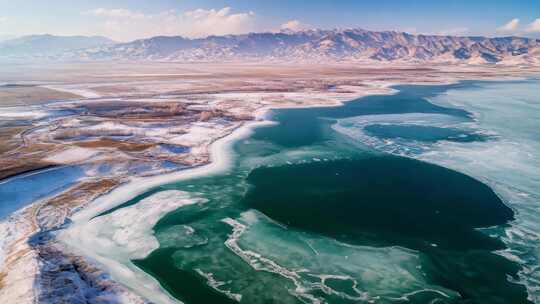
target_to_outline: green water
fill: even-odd
[[[364,129],[369,135],[385,139],[397,139],[395,138],[410,140],[432,142],[443,140],[462,142],[469,142],[487,140],[487,136],[473,133],[471,134],[459,129],[412,125],[373,124],[371,125],[367,125]]]
[[[159,191],[171,189],[185,191],[207,199],[205,203],[184,206],[162,218],[153,229],[161,247],[143,259],[133,261],[137,266],[156,278],[171,295],[187,303],[371,303],[528,303],[525,287],[508,279],[516,277],[520,266],[492,252],[506,247],[496,235],[489,235],[476,228],[506,225],[515,215],[488,186],[466,175],[428,163],[376,151],[373,147],[337,132],[332,127],[339,118],[415,113],[444,115],[464,123],[471,121],[471,114],[463,110],[434,105],[426,100],[448,90],[475,86],[474,81],[450,86],[401,86],[397,95],[364,97],[340,107],[276,110],[271,117],[280,124],[255,129],[255,134],[235,144],[236,163],[227,173],[162,186],[121,206],[126,207]],[[414,138],[414,132],[402,126],[392,129],[390,124],[384,131],[393,137]],[[427,141],[448,139],[456,129],[438,130]],[[466,130],[459,130],[471,142],[491,140]],[[426,135],[418,134],[420,142]]]

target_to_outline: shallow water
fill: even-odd
[[[107,223],[102,233],[127,242],[129,251],[118,254],[118,260],[131,258],[134,264],[155,277],[172,296],[187,303],[367,303],[529,303],[528,297],[535,301],[538,284],[535,267],[539,216],[536,207],[539,190],[532,169],[523,163],[536,158],[540,151],[531,141],[538,140],[534,121],[539,113],[532,89],[527,95],[521,90],[540,85],[537,80],[525,82],[469,82],[445,86],[400,86],[397,95],[364,97],[340,107],[276,110],[271,117],[280,124],[257,128],[253,135],[235,144],[236,164],[225,173],[162,186],[139,196],[111,212],[105,212],[93,221]],[[153,228],[155,239],[131,231],[124,224],[150,212],[144,202],[159,201],[163,191],[186,193],[199,202],[186,204],[161,218]],[[508,92],[516,84],[522,111],[507,110],[505,115],[517,115],[519,128],[491,116],[514,103],[511,92],[493,110],[491,100],[501,98],[499,91]],[[517,147],[516,154],[500,154],[485,161],[494,146],[504,151]],[[139,255],[155,241],[160,247],[144,258]]]
[[[386,124],[372,124],[364,127],[364,131],[368,133],[371,136],[386,139],[397,139],[412,140],[428,142],[434,142],[443,140],[459,142],[467,142],[480,141],[486,138],[481,134],[470,133],[460,129],[428,126],[410,125],[404,124],[400,125]]]
[[[4,218],[10,214],[23,207],[45,197],[51,196],[61,191],[66,189],[73,184],[80,178],[84,176],[84,170],[77,166],[64,166],[40,170],[20,175],[0,181],[0,219]]]

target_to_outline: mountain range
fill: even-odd
[[[394,31],[371,31],[360,29],[335,29],[333,30],[315,30],[254,33],[239,35],[213,36],[196,39],[190,39],[179,36],[161,36],[124,43],[116,43],[104,38],[95,40],[95,44],[84,47],[79,43],[76,48],[67,49],[55,46],[55,42],[38,44],[27,40],[24,47],[18,47],[26,50],[30,49],[36,53],[44,53],[43,47],[47,48],[48,54],[54,53],[59,58],[77,60],[151,60],[184,62],[249,60],[262,61],[326,62],[344,61],[353,62],[369,61],[380,62],[393,61],[416,62],[450,62],[476,64],[495,63],[518,64],[540,64],[540,40],[531,38],[513,37],[492,38],[475,36],[466,37],[431,35],[418,35]],[[13,45],[13,40],[0,42],[0,57],[5,53],[6,43]],[[57,36],[48,36],[51,41]]]
[[[84,49],[114,44],[115,42],[105,37],[99,36],[57,36],[46,34],[42,35],[32,35],[15,38],[7,39],[0,41],[0,57],[21,57],[30,56],[34,57],[39,56],[57,56],[65,52],[71,51],[79,49]]]

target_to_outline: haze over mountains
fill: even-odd
[[[277,33],[253,33],[242,35],[213,36],[197,39],[189,39],[178,36],[171,37],[161,36],[124,43],[115,43],[103,37],[88,37],[72,44],[66,43],[57,46],[58,36],[43,36],[39,39],[20,38],[24,43],[13,44],[15,40],[0,42],[0,56],[10,55],[20,55],[21,50],[26,51],[21,55],[44,55],[50,58],[76,60],[153,60],[186,62],[211,61],[248,60],[325,62],[332,61],[368,61],[441,62],[449,62],[479,64],[490,63],[523,64],[540,64],[540,41],[536,39],[516,37],[503,37],[499,38],[417,35],[393,31],[369,31],[360,29],[285,31]]]
[[[47,56],[45,55],[56,56],[65,52],[79,49],[83,49],[114,44],[115,42],[105,37],[99,36],[57,36],[46,34],[42,35],[32,35],[9,39],[0,40],[0,56]]]

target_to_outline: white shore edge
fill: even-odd
[[[256,128],[275,124],[277,123],[268,119],[267,115],[271,110],[282,109],[326,107],[342,106],[346,102],[355,100],[366,96],[379,95],[389,95],[396,94],[398,91],[389,87],[395,86],[399,83],[388,83],[380,84],[379,88],[388,90],[383,93],[379,91],[369,91],[362,95],[356,98],[348,98],[344,100],[334,100],[327,103],[317,103],[297,106],[293,105],[276,105],[263,107],[257,110],[254,114],[255,120],[247,122],[237,128],[232,132],[214,141],[210,146],[210,160],[208,164],[193,168],[151,177],[140,177],[132,178],[130,182],[116,188],[107,194],[99,197],[83,209],[74,214],[71,218],[74,224],[83,221],[87,221],[99,214],[117,206],[157,186],[169,183],[176,182],[223,172],[227,170],[232,163],[233,159],[232,153],[229,153],[236,142],[250,136]],[[445,81],[434,85],[444,85],[453,83],[456,81]]]
[[[160,286],[157,280],[134,265],[123,265],[117,261],[101,255],[97,253],[80,240],[85,239],[84,230],[84,224],[91,220],[95,216],[130,200],[141,194],[161,185],[224,172],[230,168],[234,159],[231,151],[234,144],[238,141],[250,136],[256,127],[274,124],[270,121],[253,121],[244,124],[229,134],[212,143],[210,149],[210,162],[206,165],[162,175],[140,178],[134,178],[129,182],[98,198],[86,207],[75,214],[72,218],[72,224],[58,234],[57,238],[71,250],[104,266],[111,278],[134,292],[155,303],[181,303]]]

